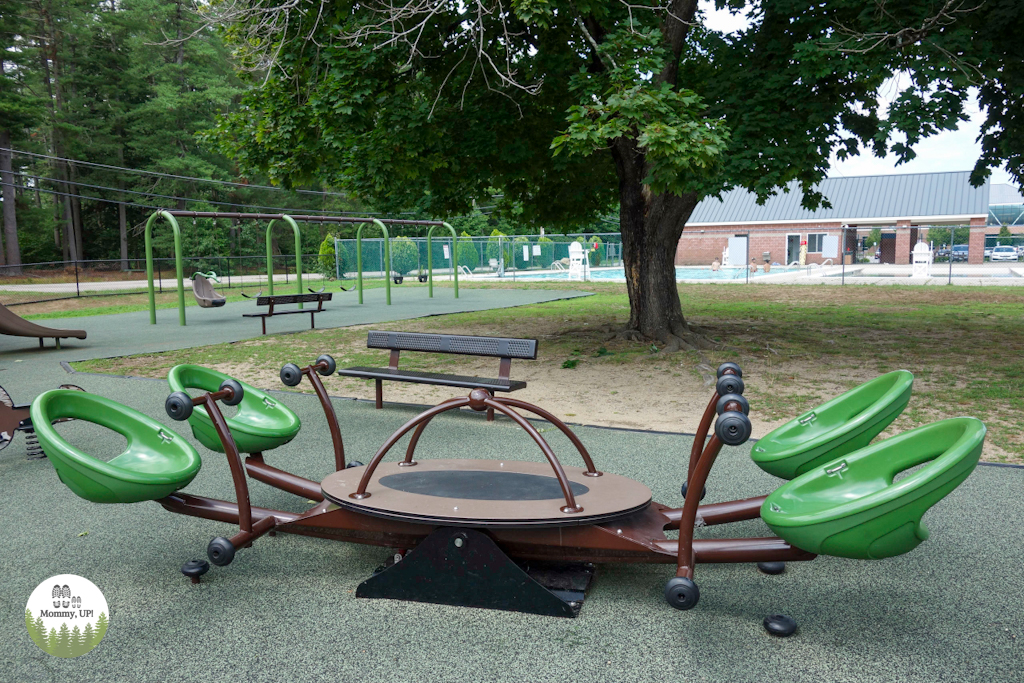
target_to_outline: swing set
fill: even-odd
[[[273,257],[271,237],[273,228],[278,221],[283,221],[292,228],[295,246],[297,293],[303,293],[301,254],[301,232],[298,223],[341,223],[360,224],[357,233],[357,282],[359,303],[363,304],[362,230],[369,223],[381,229],[384,241],[385,263],[390,265],[390,238],[387,225],[430,226],[427,238],[428,297],[433,298],[432,250],[431,243],[434,230],[439,226],[450,232],[453,240],[452,267],[454,274],[454,296],[458,299],[458,266],[456,245],[457,233],[451,225],[442,221],[395,219],[346,216],[327,216],[224,212],[204,212],[177,210],[160,210],[153,213],[146,222],[145,235],[146,268],[149,298],[150,324],[156,324],[155,286],[153,272],[152,228],[159,218],[168,223],[173,231],[178,301],[179,325],[186,326],[185,301],[181,239],[181,233],[177,219],[191,217],[194,221],[199,218],[269,221],[266,233],[266,263],[269,295],[274,295]],[[390,279],[385,276],[386,304],[391,305]]]

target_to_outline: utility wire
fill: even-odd
[[[77,165],[139,174],[156,177],[224,185],[241,188],[267,190],[324,196],[348,198],[345,194],[323,191],[299,190],[289,190],[279,187],[249,184],[177,175],[116,166],[35,153],[17,149],[0,147],[0,151],[8,151],[18,155],[64,162]]]
[[[328,215],[367,215],[366,212],[350,212],[315,209],[274,207],[243,204],[235,202],[227,202],[203,199],[193,199],[125,189],[114,188],[75,181],[57,179],[17,172],[10,172],[14,175],[59,184],[71,185],[104,191],[136,195],[151,198],[164,199],[177,202],[200,203],[232,207],[242,207],[292,213],[298,212]],[[76,195],[84,199],[92,199],[98,201],[112,201],[95,197]],[[26,191],[33,191],[35,188],[25,186]]]

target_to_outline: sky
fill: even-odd
[[[880,159],[869,152],[840,162],[833,156],[829,176],[833,177],[972,170],[982,150],[977,140],[985,117],[974,99],[967,106],[970,119],[961,123],[957,130],[940,133],[924,140],[915,146],[916,159],[898,166],[894,154]],[[705,14],[705,24],[711,29],[727,33],[746,27],[748,23],[745,16],[716,10],[712,0],[700,0],[699,7]],[[899,92],[898,79],[885,84],[880,101],[883,105]],[[1012,183],[1011,176],[1002,168],[992,170],[991,183]]]

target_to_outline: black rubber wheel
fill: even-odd
[[[288,363],[281,368],[280,375],[280,379],[284,385],[294,387],[301,383],[302,375],[300,368],[294,363]]]
[[[749,414],[749,404],[746,398],[739,394],[726,394],[721,396],[716,404],[716,411],[718,415],[722,415],[725,411],[725,408],[728,403],[733,402],[739,403],[744,416]]]
[[[720,378],[725,375],[727,370],[732,370],[735,375],[742,378],[742,370],[738,364],[731,362],[725,362],[720,365],[717,370],[717,378]]]
[[[165,402],[165,410],[169,417],[177,421],[187,420],[192,414],[194,406],[191,397],[182,391],[172,393],[168,396]]]
[[[334,374],[336,370],[336,363],[333,357],[327,354],[322,354],[316,359],[317,364],[322,362],[326,363],[326,368],[317,371],[321,376],[329,376]]]
[[[364,463],[363,463],[359,461],[352,461],[346,464],[346,469],[351,468],[364,466]]]
[[[742,444],[748,440],[751,434],[752,427],[750,422],[746,415],[738,412],[729,412],[720,416],[715,423],[715,432],[717,436],[724,444],[732,446],[737,446]]]
[[[209,563],[204,560],[194,559],[185,563],[181,569],[182,574],[190,578],[197,578],[208,572],[210,567]]]
[[[758,562],[757,565],[758,570],[765,574],[774,575],[782,574],[786,568],[786,563],[781,561],[774,562]]]
[[[685,482],[681,488],[681,494],[684,499],[687,494],[688,486],[688,482]],[[707,491],[706,486],[702,488],[700,499],[701,501],[705,498]]]
[[[797,628],[797,624],[794,619],[786,615],[776,614],[765,616],[763,623],[764,627],[769,634],[779,637],[787,637],[793,634]]]
[[[231,379],[226,379],[219,385],[219,390],[231,389],[233,394],[230,398],[226,398],[222,400],[225,405],[232,406],[238,405],[243,400],[244,392],[242,386],[237,380]]]
[[[743,380],[739,377],[735,375],[727,374],[719,378],[716,384],[716,391],[720,396],[728,394],[742,394],[745,387]]]
[[[665,598],[669,605],[680,610],[688,610],[696,606],[699,600],[699,590],[696,584],[692,580],[682,577],[674,577],[667,582],[664,593]]]
[[[207,553],[210,560],[214,565],[221,566],[226,566],[230,564],[234,558],[236,549],[229,539],[222,537],[217,537],[212,539],[208,546]]]

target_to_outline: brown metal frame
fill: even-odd
[[[758,518],[763,497],[700,506],[698,495],[689,496],[681,509],[655,503],[613,521],[591,524],[573,522],[571,515],[579,511],[563,468],[539,432],[514,407],[547,419],[569,437],[585,462],[588,476],[601,476],[585,447],[566,425],[546,411],[518,399],[492,397],[486,389],[475,389],[469,396],[450,399],[414,417],[387,439],[367,466],[356,490],[348,495],[354,502],[372,495],[367,489],[374,470],[400,438],[415,429],[401,466],[416,466],[413,454],[422,431],[436,415],[466,406],[478,411],[494,409],[508,416],[527,432],[543,452],[558,480],[567,504],[560,509],[567,515],[565,526],[518,528],[496,527],[485,530],[511,558],[579,562],[675,563],[677,576],[692,579],[696,563],[740,563],[811,560],[816,556],[777,538],[694,539],[694,529],[698,522],[707,525]],[[196,405],[205,404],[225,448],[234,481],[237,504],[178,492],[157,502],[172,512],[238,524],[241,531],[229,540],[237,547],[243,547],[270,530],[357,543],[404,549],[414,547],[440,525],[375,516],[325,501],[319,484],[264,464],[259,453],[248,458],[244,466],[215,401],[230,396],[229,388],[192,399]],[[702,490],[723,444],[714,434],[704,445],[718,401],[717,393],[705,411],[690,460],[688,479],[690,491]],[[252,507],[242,471],[275,488],[319,500],[317,504],[302,514]],[[345,463],[340,430],[334,410],[315,372],[324,366],[316,363],[301,370],[309,378],[323,406],[334,441],[336,469],[343,469]],[[667,539],[665,531],[679,529],[679,540]],[[739,410],[738,402],[725,406],[725,410]]]

